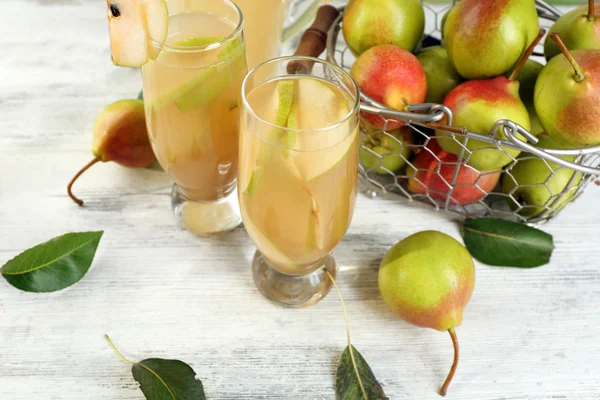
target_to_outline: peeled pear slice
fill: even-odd
[[[131,67],[140,67],[147,63],[149,59],[156,59],[159,50],[152,45],[152,41],[163,43],[167,37],[168,23],[168,10],[165,0],[107,0],[107,13],[111,46],[112,61],[117,65]]]

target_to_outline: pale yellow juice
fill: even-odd
[[[243,112],[241,130],[239,192],[241,210],[246,230],[263,255],[281,271],[292,275],[304,273],[329,254],[344,236],[352,217],[357,190],[359,134],[356,122],[348,115],[353,103],[351,96],[342,89],[322,79],[311,77],[289,78],[266,81],[247,94],[247,101],[254,114],[246,108]],[[285,103],[283,85],[293,89],[293,98],[289,117],[280,115]],[[270,124],[287,126],[285,130]]]
[[[250,70],[259,64],[270,59],[277,57],[279,49],[284,21],[287,0],[233,0],[241,9],[244,19],[244,28],[247,47],[247,51],[248,69]]]
[[[237,169],[240,97],[240,90],[243,79],[247,71],[243,41],[238,37],[219,44],[214,43],[229,36],[236,27],[231,22],[210,13],[190,12],[170,16],[169,33],[166,43],[177,48],[163,47],[155,61],[148,62],[143,68],[143,86],[147,123],[151,142],[158,160],[165,171],[171,176],[187,198],[196,201],[211,201],[224,197],[234,189]]]

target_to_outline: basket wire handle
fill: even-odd
[[[587,153],[594,153],[600,150],[599,146],[590,148],[565,150],[553,149],[541,149],[523,141],[518,138],[517,134],[523,135],[535,144],[539,140],[534,137],[535,140],[531,140],[529,132],[512,121],[502,120],[495,124],[502,129],[504,134],[516,147],[566,168],[571,169],[586,174],[598,176],[600,173],[599,169],[578,164],[557,157],[557,155],[569,155],[582,156]]]
[[[312,25],[306,30],[302,36],[298,47],[293,56],[319,57],[326,47],[328,32],[331,27],[338,17],[339,13],[338,9],[330,5],[323,5],[318,9],[316,17]],[[298,73],[305,74],[310,73],[315,62],[307,58],[302,60],[295,60],[290,62],[287,67],[288,74],[294,74]]]

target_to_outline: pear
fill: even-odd
[[[85,171],[98,162],[108,162],[112,161],[129,168],[141,168],[146,167],[154,163],[156,159],[151,146],[147,132],[143,100],[121,100],[108,105],[96,118],[93,129],[94,137],[92,150],[94,158],[73,177],[67,188],[68,194],[79,206],[83,205],[83,201],[72,194],[72,185]]]
[[[453,125],[467,128],[469,131],[484,134],[489,133],[498,120],[507,119],[515,122],[529,131],[531,123],[527,109],[521,100],[519,94],[520,83],[516,78],[528,58],[545,33],[544,29],[540,30],[539,34],[522,56],[521,60],[508,78],[504,76],[483,80],[474,80],[463,83],[451,91],[444,100],[443,104],[450,108],[453,113]],[[436,135],[443,150],[453,154],[459,154],[465,146],[472,154],[464,153],[468,164],[481,172],[499,169],[510,163],[520,154],[520,150],[505,148],[500,150],[487,143],[472,139],[468,140],[459,136],[452,138],[449,132],[437,130]],[[506,139],[504,133],[499,130],[493,133],[497,139]],[[526,140],[523,136],[519,135],[520,140]],[[467,0],[462,0],[459,4],[463,3]]]
[[[344,37],[350,49],[356,56],[377,45],[392,44],[412,52],[416,49],[420,42],[424,33],[425,23],[424,9],[419,0],[351,0],[345,9],[342,27]]]
[[[520,83],[520,87],[519,94],[529,113],[531,124],[530,132],[536,135],[543,133],[543,129],[536,114],[533,100],[535,84],[540,73],[543,68],[542,64],[534,60],[528,59],[516,78]]]
[[[600,49],[600,12],[600,8],[597,12],[594,0],[588,0],[588,6],[583,6],[567,13],[557,20],[550,30],[550,34],[555,33],[559,34],[564,43],[569,50]],[[549,36],[545,41],[544,52],[547,61],[562,53],[560,49]]]
[[[525,50],[538,34],[540,28],[536,9],[535,0],[509,0],[497,1],[461,0],[451,10],[444,25],[444,45],[448,51],[449,57],[459,74],[468,79],[482,79],[502,75],[513,68],[519,60]]]
[[[154,46],[152,42],[164,43],[168,30],[168,8],[165,0],[107,0],[107,19],[108,17],[112,61],[117,65],[131,67],[141,67],[151,59],[155,59],[158,54],[158,48]]]
[[[350,73],[355,80],[362,92],[374,100],[384,104],[389,107],[401,111],[407,111],[408,105],[422,103],[425,99],[427,91],[427,79],[422,66],[416,56],[406,50],[393,45],[379,45],[371,48],[359,56],[351,68]],[[397,129],[403,126],[404,122],[396,120],[387,120],[380,116],[368,113],[362,113],[361,118],[380,129],[385,128],[389,131]]]
[[[388,251],[381,262],[378,278],[379,290],[387,307],[397,316],[414,325],[449,332],[454,345],[455,352],[453,365],[440,393],[444,396],[457,368],[459,354],[455,328],[462,323],[463,311],[472,295],[475,282],[475,269],[473,259],[465,247],[453,238],[443,233],[435,231],[424,231],[412,235],[399,242]]]
[[[427,92],[425,100],[426,103],[441,103],[449,92],[461,83],[463,79],[458,73],[450,61],[446,49],[440,46],[426,47],[416,55],[424,70],[427,81]]]
[[[381,131],[365,134],[363,146],[360,150],[360,159],[364,167],[368,170],[373,170],[375,173],[385,175],[399,171],[406,163],[412,152],[409,146],[413,141],[412,136],[412,129],[409,127],[403,127],[398,130],[394,131],[387,134]],[[364,148],[365,146],[382,157],[379,157]]]
[[[444,14],[440,22],[440,30],[442,35],[442,39],[444,36],[444,28],[446,24],[448,17],[452,8],[451,8]]]
[[[524,206],[518,213],[525,217],[534,217],[545,211],[547,206],[551,210],[555,210],[565,203],[576,193],[578,185],[582,178],[582,174],[548,161],[529,155],[524,159],[520,161],[509,171],[502,176],[502,192],[514,196],[520,204]],[[546,135],[540,135],[537,147],[552,149],[562,147]],[[564,156],[560,158],[568,161],[574,161],[575,156]],[[517,204],[511,201],[511,207],[517,208]],[[559,200],[559,194],[566,193]],[[571,180],[575,174],[575,178]]]
[[[576,50],[571,53],[566,48],[557,33],[553,33],[551,37],[561,48],[564,54],[555,57],[544,67],[537,80],[534,93],[534,106],[541,124],[547,133],[556,142],[561,143],[564,147],[600,145],[600,50]]]

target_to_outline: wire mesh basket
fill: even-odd
[[[393,110],[361,93],[361,106],[363,141],[361,152],[360,174],[365,193],[373,198],[382,195],[398,196],[412,202],[424,203],[436,209],[454,213],[466,218],[493,217],[532,223],[548,221],[579,197],[583,191],[600,173],[600,146],[581,149],[543,149],[535,145],[537,137],[511,120],[499,120],[490,132],[472,132],[460,127],[451,127],[453,115],[450,109],[440,104],[412,104],[405,113]],[[343,11],[342,7],[327,36],[326,54],[329,61],[349,71],[355,59],[340,33]],[[468,164],[469,160],[480,151],[498,150],[511,159],[510,163],[500,170],[479,171]],[[443,16],[453,5],[434,5],[423,1],[427,21],[435,21],[434,28],[425,35],[424,41],[436,43],[441,39],[440,25]],[[535,1],[541,26],[549,28],[561,15],[558,10],[542,1]],[[452,140],[461,150],[456,154],[450,154],[441,149],[435,130],[445,131],[444,140]],[[520,170],[537,168],[538,180],[524,179]],[[381,117],[383,128],[379,128],[367,121],[369,115]],[[485,142],[485,146],[470,151],[467,146],[469,140]],[[494,136],[499,130],[504,133],[506,140]],[[533,57],[543,56],[543,52],[537,47]],[[376,152],[371,148],[381,146],[385,151]],[[517,158],[511,150],[520,152]],[[520,139],[519,133],[527,142]],[[532,165],[531,160],[538,160]]]

